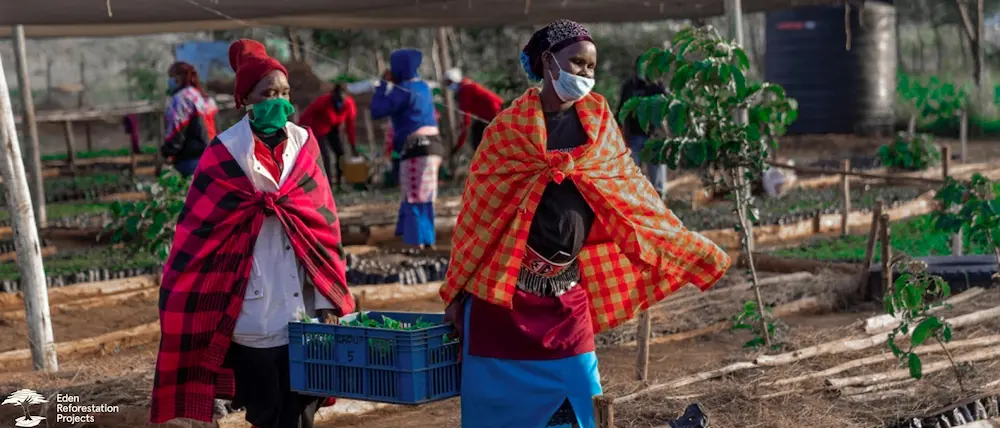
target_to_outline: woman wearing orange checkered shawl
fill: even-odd
[[[534,80],[544,80],[542,89],[531,88],[491,123],[473,160],[454,239],[451,264],[441,294],[449,305],[447,314],[458,329],[463,341],[462,418],[464,428],[495,427],[594,426],[591,397],[601,393],[593,335],[622,323],[687,283],[707,290],[725,273],[731,262],[724,252],[705,238],[682,227],[632,160],[605,98],[591,92],[597,59],[596,47],[583,25],[561,19],[536,32],[521,54],[524,68]]]

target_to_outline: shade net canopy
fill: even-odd
[[[341,29],[348,28],[390,29],[394,28],[451,26],[470,27],[543,24],[561,18],[585,22],[634,22],[701,18],[724,14],[724,0],[362,0],[60,0],[0,0],[0,30],[8,33],[15,24],[25,25],[26,37],[95,37],[222,30],[264,26]],[[803,6],[841,4],[845,0],[743,0],[743,11],[747,13],[794,8]]]

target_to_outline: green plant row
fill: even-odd
[[[123,149],[111,150],[80,151],[76,153],[76,159],[91,159],[105,157],[122,157],[129,156],[131,152],[131,148],[121,148]],[[42,161],[64,161],[68,159],[66,153],[60,153],[40,156]],[[141,147],[141,154],[157,154],[158,148],[154,146],[145,146]]]
[[[928,214],[892,223],[890,240],[893,250],[915,257],[951,255],[951,233],[938,227],[934,215]],[[777,250],[773,253],[778,256],[829,261],[863,261],[867,242],[867,233],[838,238],[819,241],[800,247]],[[965,236],[964,253],[981,255],[990,253],[988,247],[978,242],[970,242],[969,236]],[[880,260],[880,254],[876,251],[874,260]]]
[[[829,214],[840,212],[841,200],[839,187],[827,187],[818,189],[794,189],[781,198],[762,198],[755,202],[759,211],[757,224],[767,225],[784,224],[812,218],[817,213]],[[670,201],[668,205],[676,216],[689,228],[696,230],[712,230],[729,228],[738,218],[729,205],[715,205],[694,210],[686,201]],[[878,199],[882,199],[891,207],[917,198],[924,190],[914,187],[900,187],[872,186],[866,189],[855,189],[851,193],[853,211],[873,209]]]
[[[90,202],[83,202],[81,203],[60,203],[46,204],[47,219],[52,220],[73,217],[86,214],[95,215],[106,213],[112,203]],[[9,221],[10,217],[7,209],[0,211],[0,223]]]
[[[63,275],[71,275],[96,269],[106,269],[112,271],[116,271],[132,269],[154,269],[163,264],[150,255],[140,253],[132,255],[121,251],[109,249],[94,249],[89,251],[55,255],[44,260],[43,264],[46,275],[51,277]],[[16,281],[20,279],[20,273],[16,263],[2,263],[0,267],[0,280]]]
[[[45,179],[43,183],[46,202],[60,202],[74,200],[90,200],[101,196],[125,191],[134,190],[134,185],[130,178],[117,173],[86,174],[74,177],[56,177]],[[5,196],[0,194],[0,203],[5,202]]]

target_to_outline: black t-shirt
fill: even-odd
[[[547,184],[529,230],[528,245],[541,255],[554,262],[563,263],[573,259],[582,249],[595,219],[595,214],[583,197],[572,180],[568,179],[559,184],[552,182]],[[588,138],[575,108],[565,112],[545,113],[547,137],[547,150],[554,151],[571,150],[586,143]]]

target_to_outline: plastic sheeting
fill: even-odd
[[[724,12],[724,0],[335,0],[113,0],[99,1],[33,0],[28,2],[0,1],[0,32],[9,32],[12,25],[24,24],[27,37],[93,37],[220,30],[270,25],[303,28],[368,28],[381,29],[411,27],[461,26],[467,27],[509,25],[543,24],[555,19],[563,18],[586,22],[631,22],[697,18],[720,15]],[[811,5],[840,4],[845,0],[743,0],[745,13],[785,9]]]

